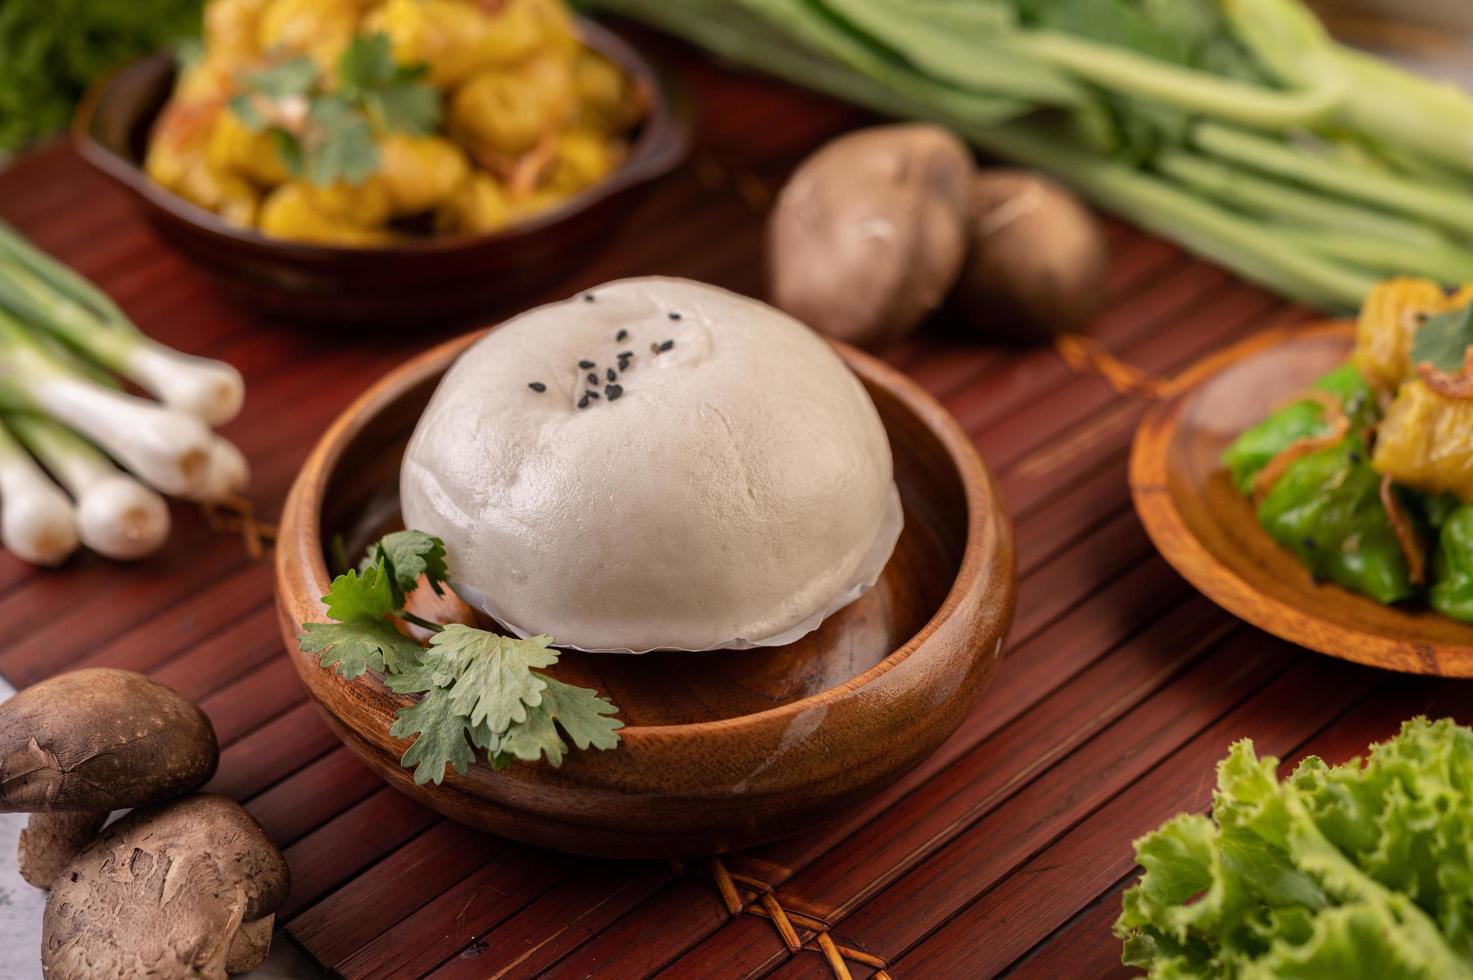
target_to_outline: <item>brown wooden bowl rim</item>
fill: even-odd
[[[1412,673],[1454,677],[1473,676],[1473,645],[1452,645],[1435,641],[1416,645],[1345,625],[1305,610],[1247,582],[1198,539],[1180,513],[1168,485],[1169,450],[1179,429],[1182,411],[1200,388],[1231,365],[1288,342],[1327,337],[1353,339],[1355,324],[1347,319],[1269,329],[1206,357],[1191,368],[1192,381],[1170,397],[1153,405],[1136,428],[1130,456],[1129,481],[1134,509],[1157,550],[1171,566],[1205,596],[1244,621],[1288,641],[1339,659]],[[1450,669],[1442,657],[1427,655],[1433,649],[1457,654]],[[1313,621],[1315,632],[1296,628],[1296,622]]]
[[[621,730],[621,738],[637,742],[713,732],[730,732],[779,720],[845,698],[888,672],[922,647],[955,614],[971,589],[986,587],[991,580],[982,573],[988,563],[1007,557],[1007,543],[998,525],[1002,507],[988,472],[960,424],[920,386],[899,371],[841,341],[827,340],[860,380],[885,388],[939,440],[956,470],[966,503],[967,537],[954,579],[939,607],[918,631],[874,666],[831,688],[769,709],[728,718],[666,725],[631,725]],[[438,344],[387,373],[356,398],[324,432],[304,463],[288,497],[282,527],[300,522],[299,534],[283,534],[277,544],[276,571],[278,585],[289,580],[288,565],[305,559],[320,596],[328,590],[331,580],[321,542],[321,512],[319,502],[345,447],[406,389],[444,372],[464,349],[495,327],[478,329]],[[393,698],[378,675],[366,674],[351,682],[332,672],[330,680],[343,685],[369,680],[387,696]],[[297,601],[323,609],[319,600],[296,596]],[[1012,602],[1003,603],[1002,616],[1011,618]],[[1014,569],[1005,570],[1011,582]],[[287,614],[295,615],[288,602]]]
[[[689,155],[695,122],[695,108],[679,81],[631,44],[603,25],[582,16],[575,16],[581,38],[590,48],[614,61],[649,88],[650,104],[642,131],[631,146],[627,159],[606,178],[568,197],[556,207],[489,233],[439,234],[368,247],[330,246],[271,237],[253,228],[241,228],[154,182],[138,163],[102,144],[92,133],[96,109],[122,74],[150,61],[175,58],[171,52],[159,51],[102,75],[87,88],[73,116],[69,132],[74,147],[89,164],[176,219],[214,236],[260,252],[312,262],[387,259],[443,254],[505,242],[510,243],[564,221],[620,193],[668,174]]]

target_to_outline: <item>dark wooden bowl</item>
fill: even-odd
[[[408,743],[387,734],[395,710],[410,703],[367,675],[349,683],[298,650],[299,623],[325,618],[320,598],[330,586],[324,543],[342,533],[350,554],[398,520],[397,469],[410,433],[445,369],[479,334],[471,334],[430,350],[382,379],[342,414],[307,459],[285,505],[277,548],[277,603],[283,638],[301,678],[339,737],[390,784],[456,820],[529,843],[613,858],[721,852],[798,832],[877,792],[913,767],[955,729],[993,675],[1014,608],[1015,578],[1011,528],[994,486],[966,436],[946,411],[900,373],[846,346],[835,346],[871,392],[890,437],[907,524],[877,586],[800,641],[779,649],[633,655],[566,652],[551,673],[610,695],[627,726],[617,750],[573,752],[559,768],[519,763],[500,774],[477,762],[464,778],[449,771],[443,784],[417,786],[398,762]]]
[[[1306,568],[1259,527],[1251,503],[1234,489],[1220,460],[1223,450],[1243,429],[1262,420],[1268,410],[1347,358],[1355,336],[1352,324],[1336,322],[1264,332],[1217,354],[1196,369],[1202,379],[1187,390],[1151,409],[1136,431],[1130,465],[1130,482],[1135,508],[1158,550],[1180,573],[1212,600],[1242,619],[1287,640],[1336,657],[1398,671],[1460,677],[1473,676],[1473,627],[1448,619],[1421,605],[1389,606],[1331,584],[1314,585]]]
[[[73,122],[72,138],[81,155],[126,190],[161,233],[191,259],[217,276],[240,302],[276,317],[356,326],[405,324],[464,319],[555,281],[588,260],[647,183],[673,170],[688,154],[693,126],[692,108],[676,84],[625,41],[591,21],[579,19],[583,41],[619,65],[648,95],[648,112],[622,166],[604,180],[545,213],[492,234],[428,236],[373,248],[333,247],[285,241],[235,226],[154,183],[142,169],[148,134],[173,88],[175,60],[162,52],[128,66],[98,84],[83,101]]]

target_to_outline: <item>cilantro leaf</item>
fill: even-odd
[[[1462,371],[1467,349],[1473,345],[1473,303],[1463,307],[1432,316],[1416,330],[1410,356],[1414,364],[1429,363],[1446,374],[1457,375]]]
[[[334,579],[328,593],[322,597],[330,618],[343,622],[362,617],[381,619],[397,608],[388,572],[380,561],[361,571],[350,570]]]
[[[326,669],[336,666],[336,671],[346,679],[353,680],[368,670],[404,672],[416,668],[422,647],[401,633],[388,620],[359,617],[346,622],[302,624],[304,632],[298,636],[300,649],[306,653],[319,653],[319,664]]]
[[[617,709],[593,690],[580,688],[547,677],[540,706],[529,711],[526,721],[509,727],[500,742],[499,751],[525,761],[536,761],[544,756],[553,767],[559,767],[568,748],[558,732],[559,726],[581,750],[588,748],[611,749],[617,746],[619,739],[617,732],[624,724],[611,716]]]
[[[548,677],[542,695],[542,710],[554,719],[579,749],[595,748],[605,750],[614,749],[620,740],[617,731],[623,727],[623,722],[611,716],[619,710],[610,702],[598,696],[596,690],[573,686]]]
[[[426,660],[443,662],[455,678],[448,686],[455,709],[475,726],[486,722],[497,735],[506,731],[511,724],[527,721],[529,709],[539,706],[547,681],[531,669],[551,665],[557,661],[557,652],[549,648],[551,637],[541,636],[526,640],[510,638],[459,624],[450,624],[432,638]]]
[[[313,100],[308,113],[309,130],[306,175],[310,182],[319,186],[325,186],[341,180],[351,184],[359,184],[379,170],[380,156],[371,128],[361,112],[341,94],[323,94]]]
[[[262,69],[239,72],[238,79],[242,88],[274,100],[290,96],[304,96],[313,91],[319,80],[316,64],[310,56],[301,55]]]
[[[406,132],[411,135],[425,135],[433,131],[440,123],[441,105],[438,90],[423,80],[427,76],[428,66],[422,63],[411,66],[400,66],[394,61],[391,41],[385,33],[355,36],[341,58],[339,69],[341,91],[344,97],[361,106],[375,125],[382,130]]]
[[[385,535],[373,548],[360,565],[360,570],[382,561],[389,570],[391,584],[401,605],[404,595],[417,587],[420,576],[424,576],[437,595],[443,595],[442,583],[448,580],[444,545],[440,539],[419,531],[405,530]]]
[[[381,561],[360,571],[351,570],[335,578],[329,591],[323,598],[333,623],[306,623],[298,640],[303,652],[320,654],[319,662],[325,669],[336,665],[338,673],[351,680],[368,670],[399,671],[418,665],[422,648],[383,618],[398,609],[387,570]]]
[[[468,738],[467,727],[452,707],[449,693],[443,689],[432,689],[417,703],[399,710],[390,729],[391,736],[398,738],[416,737],[400,759],[403,767],[415,767],[414,779],[418,785],[428,782],[441,783],[447,766],[464,775],[476,757]]]

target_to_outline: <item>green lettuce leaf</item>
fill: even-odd
[[[1237,742],[1220,765],[1212,816],[1181,815],[1136,842],[1137,858],[1146,873],[1125,895],[1115,930],[1124,943],[1123,962],[1145,968],[1151,978],[1332,978],[1336,980],[1458,980],[1473,977],[1473,732],[1448,720],[1432,723],[1420,718],[1407,722],[1397,737],[1373,748],[1370,758],[1332,767],[1310,756],[1284,782],[1277,779],[1278,759],[1256,757],[1250,741]]]

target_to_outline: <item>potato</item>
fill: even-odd
[[[1096,219],[1077,199],[1053,181],[1027,171],[996,169],[979,172],[973,180],[968,259],[957,287],[956,304],[967,320],[992,337],[1011,342],[1040,342],[1083,326],[1102,306],[1108,257],[1106,245]]]
[[[768,227],[768,274],[773,303],[821,333],[863,346],[872,347],[905,334],[944,301],[960,271],[964,255],[968,193],[973,164],[968,149],[951,133],[930,125],[904,124],[871,128],[836,139],[805,160],[780,193]]]

